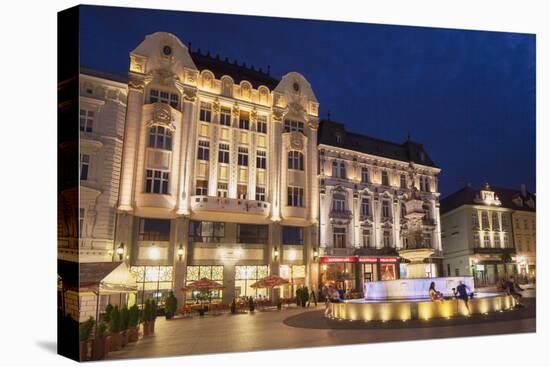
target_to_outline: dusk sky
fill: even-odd
[[[424,145],[429,155],[442,170],[439,189],[444,197],[469,183],[477,187],[486,181],[495,186],[518,188],[525,182],[529,191],[536,192],[535,101],[535,35],[336,22],[168,11],[83,6],[81,14],[81,65],[121,75],[128,74],[129,54],[148,34],[160,31],[172,32],[187,44],[192,41],[192,50],[208,51],[212,54],[265,69],[270,65],[271,76],[278,79],[290,71],[298,71],[308,79],[320,103],[320,118],[326,118],[330,109],[332,120],[345,123],[348,130],[399,143],[405,142],[409,131],[412,139]]]

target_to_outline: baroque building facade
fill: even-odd
[[[364,281],[391,280],[403,277],[427,277],[440,275],[442,249],[440,237],[438,178],[439,170],[421,145],[409,140],[402,144],[397,144],[346,131],[343,124],[328,120],[321,122],[319,132],[320,236],[321,284],[333,283],[346,290],[361,290]],[[401,261],[400,251],[429,249],[417,273],[412,274],[410,264]]]
[[[175,35],[160,32],[149,35],[130,55],[128,96],[117,231],[117,242],[122,243],[126,258],[137,278],[139,297],[163,297],[171,288],[180,301],[190,300],[193,294],[179,290],[193,280],[205,277],[223,283],[224,289],[212,295],[228,304],[234,297],[263,295],[268,290],[249,287],[257,280],[269,274],[280,274],[293,280],[293,286],[310,283],[313,272],[313,250],[317,243],[318,200],[317,191],[317,155],[318,102],[308,81],[300,73],[290,72],[277,81],[263,72],[191,51]],[[281,289],[282,296],[290,297],[294,289]]]
[[[447,275],[472,275],[477,286],[493,285],[499,280],[518,273],[528,277],[529,268],[533,269],[530,276],[534,277],[535,252],[535,221],[536,201],[534,196],[523,188],[519,190],[495,187],[486,184],[478,191],[468,185],[443,199],[441,220],[443,233],[442,237],[444,254],[444,261]],[[523,247],[523,243],[530,246]]]

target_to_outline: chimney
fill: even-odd
[[[522,197],[526,197],[527,195],[526,189],[526,185],[525,184],[521,184],[521,193]]]

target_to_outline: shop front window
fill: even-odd
[[[250,266],[235,266],[235,297],[250,297],[267,296],[267,288],[253,288],[250,286],[259,280],[265,277],[269,274],[269,267],[266,265],[254,265]]]
[[[202,265],[200,266],[187,266],[186,282],[186,286],[195,281],[204,278],[215,281],[223,285],[223,265]],[[198,301],[200,297],[200,291],[196,290],[186,290],[186,303],[194,303]],[[210,300],[221,300],[223,296],[223,290],[212,290],[208,295],[210,298]]]
[[[136,277],[137,291],[138,289],[137,300],[138,304],[143,304],[148,299],[155,299],[158,305],[163,306],[166,298],[170,290],[172,290],[173,266],[134,266],[129,269]]]
[[[395,280],[396,278],[395,268],[395,264],[391,264],[381,263],[380,266],[380,274],[381,280]]]

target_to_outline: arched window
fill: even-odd
[[[225,76],[221,78],[222,82],[222,95],[227,97],[231,97],[232,95],[233,86],[233,82],[231,78],[226,76]]]
[[[301,152],[297,151],[289,151],[288,154],[288,169],[300,170],[304,170],[304,162],[303,155]]]
[[[346,177],[346,167],[344,162],[340,162],[340,178],[345,179]]]
[[[172,148],[172,131],[162,126],[155,125],[149,128],[149,138],[148,147],[153,148],[169,150],[173,149]]]

